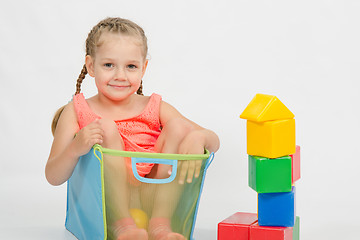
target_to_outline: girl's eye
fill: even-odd
[[[137,66],[132,64],[131,64],[127,66],[129,67],[127,68],[133,69],[137,68]]]
[[[113,64],[109,63],[105,63],[104,66],[108,68],[114,67],[113,66]]]

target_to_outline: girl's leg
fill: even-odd
[[[130,191],[127,179],[127,172],[125,163],[125,159],[121,157],[104,154],[104,173],[105,187],[106,211],[107,219],[110,231],[109,234],[114,236],[114,238],[119,240],[144,239],[148,239],[147,232],[143,229],[138,229],[136,226],[134,221],[131,217],[129,211],[129,207]],[[104,147],[117,150],[123,150],[124,146],[123,141],[119,133],[115,122],[110,120],[101,119],[100,122],[104,131],[103,144]]]
[[[177,206],[183,189],[183,185],[180,185],[176,179],[170,183],[158,185],[156,193],[154,197],[154,203],[152,213],[152,217],[149,224],[149,231],[150,239],[159,240],[185,240],[185,237],[178,233],[172,232],[170,220]],[[192,130],[192,125],[181,119],[176,119],[170,121],[162,131],[157,143],[156,148],[157,152],[168,153],[178,153],[178,147],[187,134]],[[170,167],[165,165],[159,165],[157,171],[155,178],[165,178],[169,176]]]

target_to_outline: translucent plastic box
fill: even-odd
[[[171,227],[173,231],[181,234],[191,240],[193,233],[200,197],[203,186],[206,171],[213,159],[213,153],[206,152],[205,154],[190,155],[135,152],[120,151],[104,148],[96,144],[89,153],[81,157],[71,177],[68,181],[67,198],[66,227],[77,239],[113,239],[112,223],[121,217],[117,214],[122,208],[141,213],[135,221],[140,221],[144,229],[147,229],[147,221],[159,211],[159,199],[165,198],[166,207],[171,209],[170,214]],[[171,175],[164,178],[150,178],[142,177],[138,174],[137,167],[144,163],[153,163],[157,165],[171,165]],[[186,161],[196,161],[201,164],[201,170],[198,178],[194,178],[191,183],[179,184],[178,179],[181,166]]]

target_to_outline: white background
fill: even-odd
[[[217,223],[238,211],[255,212],[257,207],[256,193],[247,186],[246,122],[238,117],[256,93],[265,93],[277,96],[295,115],[297,136],[296,141],[301,147],[302,177],[297,184],[297,213],[301,218],[301,239],[358,239],[360,226],[359,187],[360,83],[360,1],[352,0],[252,1],[248,0],[166,1],[110,1],[14,1],[0,2],[0,151],[0,239],[73,239],[72,235],[64,230],[66,202],[66,184],[59,187],[49,186],[43,174],[52,141],[50,125],[54,111],[69,101],[75,89],[75,83],[84,62],[84,42],[92,26],[105,17],[118,16],[131,19],[143,27],[148,36],[150,61],[144,80],[144,91],[146,95],[156,92],[186,116],[199,124],[216,132],[221,140],[221,147],[208,173],[198,215],[196,229],[208,235],[198,235],[200,240],[216,239]],[[85,95],[90,98],[96,91],[92,78],[86,78],[82,88]]]

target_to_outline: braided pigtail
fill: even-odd
[[[141,83],[139,88],[136,93],[139,95],[143,95],[142,96],[144,95],[142,89],[143,91],[143,82],[141,79]]]
[[[79,93],[80,93],[81,89],[81,85],[83,81],[83,80],[88,72],[87,71],[86,65],[84,63],[84,65],[79,76],[77,80],[76,86],[76,90],[75,95]]]
[[[54,115],[53,120],[51,126],[52,134],[54,135],[57,125],[59,119],[66,105],[65,105],[58,109]],[[87,73],[86,65],[84,65],[79,76],[77,80],[76,89],[75,95],[79,93],[80,93],[81,89],[81,84]]]

